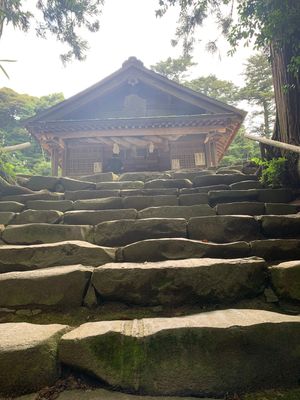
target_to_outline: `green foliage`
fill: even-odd
[[[277,187],[281,187],[286,185],[288,178],[287,179],[288,174],[287,165],[287,159],[283,157],[275,158],[268,161],[264,161],[258,158],[254,158],[252,161],[258,165],[262,167],[262,174],[260,180],[265,186]]]
[[[259,145],[255,142],[245,138],[244,136],[246,128],[242,127],[231,144],[221,161],[220,166],[230,166],[236,164],[240,164],[246,161],[248,161],[255,157],[260,157],[260,150]]]
[[[218,79],[215,75],[212,74],[207,76],[194,79],[190,81],[183,82],[186,86],[194,90],[213,98],[226,103],[231,104],[236,104],[239,97],[239,89],[232,81],[222,80]]]
[[[188,69],[196,65],[192,60],[192,57],[188,56],[183,56],[176,59],[169,57],[165,60],[159,62],[151,66],[150,68],[161,75],[165,76],[169,79],[179,82],[183,80],[186,76]]]
[[[99,30],[99,22],[98,18],[101,13],[103,0],[67,0],[63,1],[53,0],[36,0],[35,3],[38,12],[34,14],[29,10],[30,4],[24,0],[5,0],[0,3],[0,37],[5,25],[10,24],[15,28],[27,32],[32,26],[35,29],[37,36],[46,39],[50,33],[55,36],[57,40],[69,46],[70,50],[66,53],[61,55],[61,58],[64,63],[74,58],[79,60],[83,60],[88,46],[86,41],[82,39],[78,32],[80,29],[85,28],[91,32],[95,32]]]
[[[48,96],[36,97],[25,94],[20,94],[8,88],[1,88],[0,93],[0,147],[3,147],[27,142],[31,142],[31,147],[22,151],[18,151],[11,153],[3,153],[2,162],[0,168],[5,171],[7,168],[15,173],[31,174],[35,173],[46,174],[50,174],[50,165],[48,156],[44,154],[39,144],[26,130],[22,125],[22,120],[26,119],[43,110],[65,99],[61,93],[55,93]]]

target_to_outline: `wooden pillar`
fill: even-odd
[[[51,162],[52,176],[58,176],[59,157],[59,149],[57,146],[53,146],[51,149]]]
[[[217,166],[217,162],[216,147],[216,142],[212,141],[208,144],[210,144],[211,163],[212,166],[215,167]]]
[[[205,153],[206,161],[206,166],[207,168],[211,167],[212,163],[211,162],[211,158],[210,145],[209,140],[208,142],[204,144]]]

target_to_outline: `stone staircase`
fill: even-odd
[[[189,396],[225,399],[246,399],[259,390],[282,388],[297,388],[300,376],[300,208],[295,200],[299,194],[293,189],[264,189],[255,175],[206,171],[184,171],[159,173],[126,173],[119,178],[110,172],[77,179],[48,177],[19,178],[21,186],[8,186],[1,192],[0,207],[0,391],[4,399],[38,391],[21,399],[51,399],[51,386],[75,374],[93,381],[92,386],[101,387],[92,391],[80,390],[60,394],[59,399],[161,400],[166,399],[185,399]]]

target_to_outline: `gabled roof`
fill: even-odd
[[[243,119],[247,113],[241,110],[188,88],[168,79],[163,76],[144,67],[143,63],[134,57],[130,57],[127,61],[125,61],[120,69],[94,85],[43,112],[25,121],[25,126],[32,126],[36,123],[51,121],[60,121],[64,120],[64,116],[69,114],[79,109],[83,106],[99,98],[111,93],[123,84],[131,80],[133,81],[137,79],[142,82],[156,89],[169,94],[185,102],[206,110],[206,114],[230,114]]]

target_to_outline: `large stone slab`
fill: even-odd
[[[146,306],[195,304],[228,303],[260,294],[264,290],[267,273],[264,260],[256,258],[240,259],[218,259],[203,258],[199,259],[171,260],[159,262],[106,264],[94,270],[91,283],[103,301],[116,301],[121,303]]]
[[[59,183],[60,178],[58,177],[48,176],[44,176],[34,175],[36,176],[31,176],[27,181],[25,185],[28,188],[34,191],[38,191],[41,190],[46,189],[50,191],[54,191],[55,190],[55,186]]]
[[[233,190],[241,190],[258,189],[262,189],[263,187],[263,185],[258,181],[248,180],[244,180],[246,181],[243,181],[231,184],[230,187]]]
[[[209,193],[210,191],[223,190],[230,190],[230,187],[227,185],[215,185],[211,186],[197,187],[192,188],[182,189],[180,190],[180,194],[184,194],[201,193]]]
[[[296,214],[294,215],[284,215],[286,216],[268,215],[262,216],[260,220],[261,221],[262,229],[263,233],[268,237],[281,238],[285,237],[296,238],[300,235],[300,215]]]
[[[272,285],[277,295],[281,298],[288,300],[296,301],[300,301],[300,260],[296,261],[290,261],[281,263],[273,266],[269,268],[269,273],[270,271]]]
[[[104,246],[120,246],[135,242],[140,240],[167,237],[171,238],[174,237],[186,237],[186,220],[178,218],[174,219],[168,218],[153,218],[151,219],[124,220],[104,222],[96,226],[94,236],[94,240],[96,244]]]
[[[88,266],[96,266],[115,261],[115,255],[116,249],[107,247],[102,247],[83,241],[66,241],[64,242],[34,245],[4,245],[0,246],[0,273],[15,271],[24,271],[63,265],[74,265],[80,261],[81,264]]]
[[[107,198],[79,200],[78,200],[74,202],[74,209],[77,210],[102,210],[115,209],[119,209],[123,208],[122,198],[118,197],[109,197]],[[133,207],[127,207],[130,208],[135,208]]]
[[[93,389],[94,390],[88,389],[67,390],[60,393],[55,393],[56,398],[59,400],[195,400],[195,398],[187,397],[161,397],[131,395],[129,394],[113,391],[108,391],[104,389]],[[28,395],[16,398],[15,400],[36,400],[36,394]],[[219,399],[205,398],[200,399],[203,400],[217,400]],[[285,399],[279,399],[282,400],[287,400]],[[222,398],[218,400],[223,400]]]
[[[57,307],[61,308],[78,307],[82,305],[85,292],[91,277],[93,268],[84,267],[81,265],[75,265],[71,266],[64,266],[28,271],[21,271],[4,273],[0,274],[0,307],[7,308],[24,308],[28,309],[35,307]]]
[[[215,210],[205,203],[201,205],[185,206],[170,206],[152,207],[144,209],[138,212],[138,218],[183,218],[188,219],[192,217],[211,215],[215,215],[216,214]]]
[[[90,182],[82,181],[75,179],[65,177],[61,177],[60,180],[59,184],[62,186],[64,192],[67,191],[87,190],[88,189],[96,189],[96,185],[94,182]]]
[[[173,195],[157,195],[155,196],[134,196],[124,197],[123,200],[123,207],[126,208],[133,208],[139,210],[150,207],[163,206],[177,206],[178,204],[178,200],[177,196]]]
[[[189,239],[206,240],[219,243],[224,243],[238,241],[248,241],[258,239],[261,237],[259,224],[252,216],[222,216],[219,215],[213,216],[191,218],[188,223],[188,235]]]
[[[160,318],[129,321],[115,321],[88,323],[63,336],[59,348],[60,360],[65,364],[90,373],[111,385],[125,389],[155,395],[186,395],[203,396],[222,395],[250,390],[288,386],[297,386],[299,377],[300,359],[298,350],[300,333],[300,317],[291,316],[257,310],[229,310],[209,312],[180,318]]]
[[[53,210],[65,212],[73,209],[73,202],[69,200],[32,200],[27,202],[27,206],[29,209],[36,210]]]
[[[61,200],[64,196],[60,193],[54,193],[46,191],[39,191],[41,192],[36,192],[33,194],[25,194],[15,195],[3,196],[1,197],[1,201],[10,201],[17,202],[25,204],[30,201],[33,200]]]
[[[0,211],[3,212],[21,212],[24,208],[25,207],[24,204],[12,201],[0,201]]]
[[[121,181],[142,181],[144,182],[155,179],[171,179],[171,175],[169,173],[165,172],[126,172],[121,175],[119,179]]]
[[[175,188],[179,189],[184,188],[188,188],[193,186],[192,182],[188,179],[155,179],[145,183],[145,189],[156,188]]]
[[[235,202],[233,203],[225,203],[217,204],[216,209],[218,215],[252,215],[252,216],[265,214],[265,207],[264,203],[256,202]]]
[[[96,225],[102,222],[106,221],[110,221],[126,219],[133,219],[137,218],[137,211],[134,209],[121,209],[119,210],[96,210],[82,211],[78,210],[65,213],[64,216],[63,222],[67,224],[82,225]]]
[[[80,190],[78,191],[69,191],[65,192],[65,199],[76,201],[75,200],[91,199],[95,199],[109,197],[116,197],[120,196],[120,190]]]
[[[92,226],[84,225],[72,225],[50,224],[40,223],[42,224],[13,225],[8,226],[3,232],[1,237],[4,242],[8,244],[29,244],[52,243],[61,241],[72,240],[93,241]]]
[[[63,213],[59,211],[51,210],[35,210],[29,209],[24,211],[19,214],[17,214],[12,222],[14,225],[18,225],[34,223],[48,223],[53,224],[57,223],[62,219]]]
[[[53,385],[60,373],[59,366],[57,359],[57,352],[58,342],[60,338],[69,328],[65,325],[54,324],[52,325],[37,325],[26,323],[2,323],[0,326],[0,393],[12,397],[18,394],[31,393],[44,387]]]
[[[183,194],[179,195],[179,204],[182,206],[190,206],[200,204],[208,204],[208,194],[204,193],[196,193],[192,194]]]
[[[11,223],[15,216],[15,214],[16,213],[7,211],[5,212],[3,211],[2,213],[0,210],[0,224],[2,225],[6,225],[10,223]]]
[[[267,239],[265,240],[258,240],[250,242],[251,248],[251,254],[256,256],[261,257],[267,260],[291,260],[300,259],[300,239]]]
[[[296,214],[299,210],[300,212],[299,206],[294,204],[276,203],[266,203],[265,206],[266,214],[275,215],[281,215]]]
[[[218,203],[223,203],[242,202],[257,201],[258,197],[258,191],[255,189],[251,189],[247,190],[228,190],[222,191],[224,190],[216,191],[210,191],[208,195],[209,197],[209,203],[213,205],[220,204]]]
[[[233,258],[248,257],[250,254],[250,247],[248,243],[244,242],[237,242],[221,244],[203,242],[199,241],[181,238],[167,239],[153,239],[145,240],[130,244],[122,248],[122,249],[119,253],[120,260],[125,261],[138,262],[157,261],[177,259],[196,258],[210,257],[211,258]]]
[[[90,175],[85,176],[81,176],[79,179],[82,181],[92,182],[96,183],[101,182],[109,182],[114,181],[118,179],[118,176],[116,175],[112,172],[101,172],[103,173],[98,173]]]
[[[127,189],[136,189],[143,188],[144,186],[144,182],[142,181],[116,181],[112,182],[109,182],[97,183],[97,190],[120,189],[118,190]]]
[[[257,177],[253,175],[247,176],[249,175],[237,174],[223,174],[225,175],[219,174],[215,174],[217,175],[213,175],[199,176],[195,177],[193,181],[194,186],[197,187],[225,184],[223,185],[231,185],[231,184],[247,180],[252,180],[256,181]]]
[[[294,199],[294,195],[292,190],[284,188],[285,189],[262,189],[258,190],[258,201],[260,201],[266,203],[288,203]]]
[[[160,188],[158,189],[133,189],[121,190],[121,195],[122,197],[133,196],[148,196],[167,195],[173,195],[177,196],[178,194],[178,189],[176,188]]]

